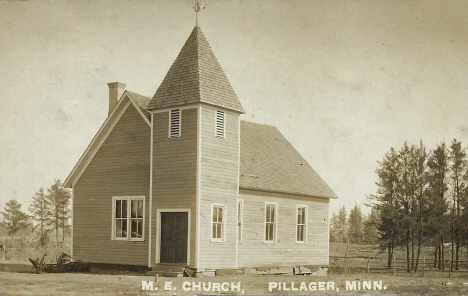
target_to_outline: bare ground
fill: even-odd
[[[184,281],[195,282],[240,282],[245,295],[276,295],[280,294],[299,295],[356,295],[363,294],[370,295],[374,294],[429,295],[460,295],[468,293],[468,278],[451,278],[434,276],[428,277],[423,277],[411,275],[389,275],[367,274],[343,275],[330,275],[326,277],[296,276],[289,275],[275,276],[271,275],[267,276],[253,275],[229,276],[198,278],[160,278],[153,286],[158,287],[158,291],[142,291],[142,280],[149,281],[155,277],[143,276],[117,275],[85,274],[28,274],[0,272],[0,295],[169,295],[222,294],[216,291],[183,291],[182,286]],[[286,282],[289,287],[291,282],[295,282],[297,287],[303,282],[320,282],[332,281],[339,290],[323,291],[268,291],[268,282]],[[346,289],[345,282],[355,280],[367,281],[382,280],[386,289],[381,291],[367,290],[354,291]],[[165,281],[172,283],[176,290],[168,291],[163,290]],[[242,294],[234,292],[227,292],[223,294]]]

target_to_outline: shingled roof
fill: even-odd
[[[163,80],[148,106],[148,110],[180,106],[193,103],[205,103],[236,111],[241,113],[245,113],[241,104],[212,50],[201,30],[197,25],[193,30],[182,49]]]
[[[249,122],[241,121],[241,135],[240,156],[241,157],[239,186],[242,188],[271,191],[294,194],[302,194],[319,197],[338,198],[332,190],[280,132],[277,128],[273,126]],[[127,92],[150,121],[152,115],[146,110],[151,98],[128,91]]]
[[[332,198],[338,198],[332,190],[325,182],[279,131],[276,127],[267,125],[241,121],[240,174],[240,187],[244,188],[314,196]]]

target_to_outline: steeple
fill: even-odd
[[[241,113],[245,112],[240,102],[199,26],[195,26],[191,34],[172,65],[155,94],[148,105],[149,110],[174,107],[195,103],[204,103],[232,110]]]

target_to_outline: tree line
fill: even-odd
[[[333,213],[330,222],[330,241],[333,242],[345,243],[362,244],[374,244],[378,242],[379,238],[378,225],[379,221],[378,212],[373,209],[371,211],[367,216],[363,214],[360,208],[356,204],[348,214],[344,205],[339,210],[337,214]]]
[[[21,210],[22,205],[15,199],[10,200],[6,203],[3,211],[1,212],[3,216],[3,220],[0,224],[7,230],[9,236],[14,236],[20,230],[32,225],[34,229],[39,229],[39,239],[42,246],[45,246],[48,242],[48,234],[50,230],[55,230],[56,243],[59,243],[59,236],[60,228],[62,231],[62,243],[64,242],[65,236],[65,231],[70,227],[69,222],[71,213],[70,204],[71,194],[69,190],[63,187],[60,180],[56,180],[46,191],[41,187],[32,198],[32,202],[28,209],[30,216]]]
[[[451,268],[458,270],[462,245],[468,245],[468,162],[466,149],[461,143],[455,139],[448,145],[444,142],[439,143],[434,149],[428,151],[422,142],[417,145],[406,143],[398,150],[392,148],[387,152],[382,160],[378,162],[379,166],[376,172],[378,178],[376,193],[367,197],[372,209],[378,212],[378,228],[380,244],[387,249],[387,264],[391,267],[394,249],[401,246],[406,252],[406,267],[408,272],[418,270],[422,246],[435,246],[434,261],[434,266],[444,269],[446,260],[445,250],[447,245],[450,250],[450,256]]]

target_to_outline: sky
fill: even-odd
[[[375,192],[377,163],[391,147],[400,148],[404,142],[417,143],[421,140],[430,149],[441,141],[449,142],[455,138],[468,146],[468,0],[331,1],[220,1],[206,0],[199,16],[199,24],[246,111],[242,119],[276,126],[338,195],[339,199],[331,201],[330,212],[344,205],[349,209],[356,204],[364,207],[366,196]],[[9,199],[17,199],[26,208],[39,187],[47,188],[57,179],[65,180],[108,114],[108,82],[118,81],[127,84],[128,90],[152,97],[195,25],[194,0],[178,1],[0,1],[0,210]]]

